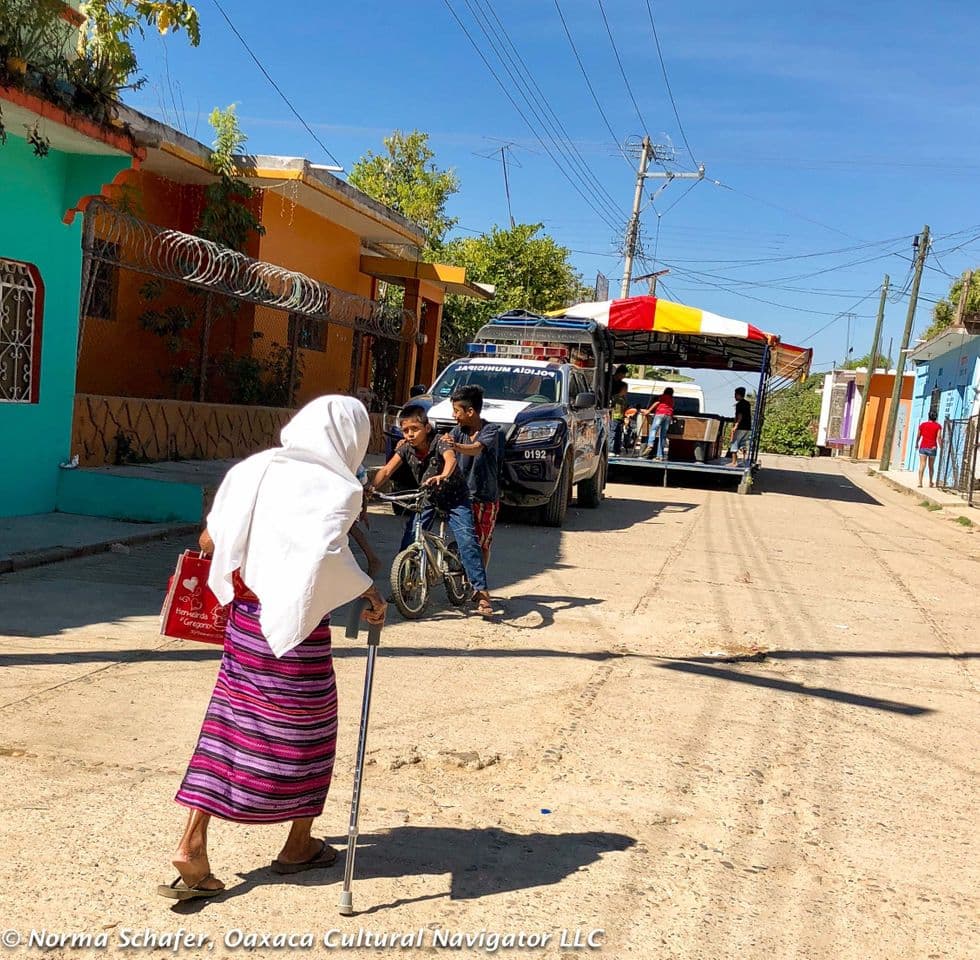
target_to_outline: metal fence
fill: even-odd
[[[418,338],[418,323],[414,314],[249,257],[191,235],[149,224],[104,202],[95,200],[86,210],[77,387],[79,393],[203,402],[289,407],[311,390],[354,392],[369,386],[381,402],[393,399],[404,345]]]
[[[936,486],[961,495],[972,507],[978,488],[978,468],[980,464],[980,414],[967,418],[946,418],[943,427],[936,469]]]

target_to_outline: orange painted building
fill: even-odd
[[[871,378],[866,397],[866,408],[860,436],[857,441],[855,456],[859,459],[880,460],[883,453],[884,436],[890,408],[895,377],[894,373],[875,373]],[[914,375],[905,374],[899,403],[906,416],[899,419],[907,423],[911,407],[914,383]],[[897,460],[900,461],[904,453],[908,432],[906,430]]]
[[[443,300],[447,290],[485,299],[491,294],[466,280],[464,269],[419,262],[424,239],[421,228],[320,168],[300,158],[243,157],[240,176],[257,191],[252,207],[265,231],[251,236],[244,252],[255,261],[275,265],[328,286],[333,291],[324,319],[296,316],[287,311],[227,297],[206,287],[152,276],[128,265],[139,260],[139,237],[119,240],[110,228],[94,240],[105,252],[105,261],[95,264],[90,293],[83,298],[82,339],[79,355],[78,392],[98,395],[238,402],[228,370],[247,371],[250,364],[269,364],[290,351],[295,401],[298,405],[318,395],[374,387],[381,355],[397,361],[397,374],[385,381],[387,401],[401,403],[412,383],[435,379]],[[205,187],[216,179],[208,168],[209,149],[175,130],[127,109],[122,116],[147,154],[141,170],[115,197],[117,208],[155,227],[190,235],[196,231],[205,201]],[[380,282],[402,286],[405,314],[379,322],[383,310],[377,299]],[[202,386],[201,343],[207,343],[206,389]]]

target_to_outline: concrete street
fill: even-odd
[[[507,950],[510,956],[576,956],[567,941],[602,928],[603,958],[843,958],[972,958],[980,941],[976,826],[980,609],[980,535],[841,461],[767,458],[754,495],[741,497],[706,480],[699,490],[613,482],[599,511],[572,509],[564,532],[510,523],[500,527],[489,579],[503,617],[492,625],[449,608],[440,587],[426,621],[404,624],[394,610],[383,638],[375,691],[352,919],[335,911],[342,868],[281,878],[268,870],[284,829],[213,823],[210,861],[229,889],[220,899],[172,908],[154,889],[176,876],[168,861],[185,816],[171,800],[193,747],[218,666],[219,650],[158,637],[156,616],[181,540],[174,539],[0,576],[0,910],[3,929],[120,934],[123,929],[200,932],[216,940],[211,957],[240,955],[222,942],[227,932],[425,931],[428,948],[434,931],[552,934],[542,948]],[[342,717],[337,773],[319,830],[341,845],[346,831],[365,651],[335,632]],[[401,521],[376,512],[371,533],[390,560]],[[345,955],[378,956],[368,946]],[[79,956],[55,947],[46,956]],[[455,955],[488,956],[479,947]]]

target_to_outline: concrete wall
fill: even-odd
[[[910,431],[911,440],[905,452],[905,469],[918,469],[915,437],[918,424],[928,418],[934,391],[939,390],[938,420],[941,425],[948,418],[956,419],[968,417],[977,412],[975,406],[980,388],[980,337],[973,337],[960,346],[929,361],[917,363],[915,371],[915,384],[911,408]]]
[[[6,143],[0,147],[0,257],[32,263],[38,268],[44,287],[39,403],[0,403],[0,430],[4,463],[0,476],[0,515],[7,516],[47,512],[56,508],[59,463],[68,456],[75,382],[81,255],[81,217],[70,227],[62,222],[67,208],[84,194],[97,192],[121,170],[130,166],[130,157],[81,157],[53,150],[44,158],[35,157],[28,143],[11,129]]]

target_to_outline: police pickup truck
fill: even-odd
[[[465,358],[456,359],[445,368],[427,394],[411,401],[427,408],[429,418],[439,432],[454,427],[451,396],[458,387],[477,384],[484,389],[483,419],[501,426],[500,471],[501,498],[504,503],[535,512],[540,523],[561,527],[576,484],[579,506],[595,508],[602,502],[607,474],[608,396],[611,369],[611,354],[605,329],[590,321],[552,320],[518,310],[498,317],[480,329]]]

